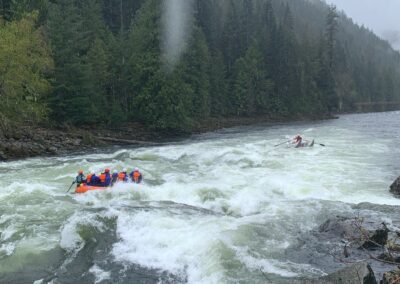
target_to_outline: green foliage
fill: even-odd
[[[265,113],[268,109],[269,103],[271,102],[273,93],[273,81],[266,77],[265,69],[263,67],[263,58],[262,54],[258,48],[258,44],[254,43],[248,50],[244,58],[238,59],[236,63],[236,75],[234,89],[234,99],[235,111],[237,115],[246,115],[250,116],[256,114]]]
[[[200,122],[212,117],[268,115],[272,117],[320,116],[328,113],[354,110],[358,102],[394,102],[400,100],[400,54],[368,30],[355,24],[333,7],[319,1],[291,0],[193,0],[193,11],[187,29],[190,33],[185,44],[186,48],[174,66],[167,66],[165,57],[161,55],[163,24],[162,20],[163,0],[85,0],[0,0],[0,72],[1,118],[39,121],[45,119],[48,113],[58,123],[73,125],[92,124],[119,125],[131,121],[139,121],[155,129],[170,131],[189,131]]]
[[[0,24],[0,97],[1,98],[0,111],[0,120],[12,120],[16,122],[31,122],[36,123],[46,119],[48,110],[46,100],[51,88],[48,77],[52,71],[53,63],[48,46],[45,40],[41,29],[36,28],[37,13],[27,14],[21,19],[11,22]]]

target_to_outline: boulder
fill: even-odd
[[[390,192],[395,195],[400,195],[400,175],[392,184],[390,187]]]
[[[377,280],[371,267],[367,262],[359,262],[350,265],[331,274],[317,278],[309,279],[301,279],[295,278],[279,281],[279,283],[286,284],[322,284],[320,283],[329,284],[377,284]]]
[[[363,243],[362,247],[368,249],[381,247],[385,246],[388,240],[389,229],[387,228],[385,224],[383,224],[384,226],[385,227],[381,229],[377,229],[370,238],[370,239]]]
[[[373,284],[377,283],[374,273],[370,265],[366,262],[359,262],[344,268],[336,272],[324,277],[320,278],[318,283],[329,283],[342,284],[340,283],[347,284],[354,283]]]

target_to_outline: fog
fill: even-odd
[[[327,3],[336,5],[340,11],[342,10],[357,23],[365,26],[371,29],[379,36],[389,41],[395,49],[400,50],[400,21],[398,16],[400,9],[400,0],[330,0],[326,0]]]
[[[169,70],[172,70],[186,47],[188,38],[190,34],[191,21],[193,9],[192,4],[192,0],[164,0],[163,19],[163,56]]]

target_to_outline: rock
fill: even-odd
[[[360,262],[347,267],[329,275],[318,279],[319,282],[310,282],[313,283],[333,283],[337,284],[344,283],[348,284],[352,283],[375,284],[377,283],[374,273],[370,265],[366,262]]]
[[[51,146],[47,148],[47,151],[52,154],[57,154],[58,152],[57,148],[53,146]]]
[[[384,253],[380,254],[377,258],[381,260],[395,263],[399,263],[400,265],[400,258],[399,256],[387,253]]]
[[[381,283],[384,284],[399,284],[400,282],[400,270],[392,270],[394,271],[385,272],[383,275],[383,279]]]
[[[386,226],[384,223],[384,228],[376,230],[370,239],[363,243],[362,247],[367,249],[376,248],[380,247],[385,246],[388,240],[388,236],[389,230]]]
[[[74,139],[73,144],[74,146],[78,146],[81,145],[82,140],[80,139]]]
[[[0,151],[0,160],[3,161],[7,160],[8,158],[8,156],[2,151]]]
[[[328,220],[319,227],[318,232],[326,235],[339,236],[342,238],[347,237],[358,237],[360,234],[359,230],[354,226],[354,219],[353,219],[346,217],[337,216]]]
[[[395,231],[391,232],[386,228],[382,226],[382,218],[389,218],[393,221],[392,226],[400,227],[400,220],[398,217],[400,213],[400,208],[393,206],[372,205],[364,204],[362,206],[363,214],[356,217],[352,215],[342,217],[338,216],[332,217],[315,229],[299,235],[296,243],[286,249],[285,254],[286,259],[298,263],[306,263],[329,274],[342,269],[348,263],[352,263],[367,259],[377,279],[382,279],[384,272],[389,271],[393,269],[393,264],[384,262],[386,256],[379,257],[384,251],[383,244],[385,248],[398,246],[400,243],[387,241],[396,239],[397,236]],[[366,236],[368,234],[370,240],[379,244],[376,249],[368,250],[362,247],[363,244],[368,247]],[[396,263],[400,253],[390,251]],[[370,208],[375,208],[374,212],[381,212],[378,214],[369,215]],[[360,206],[356,207],[359,211]]]
[[[392,184],[390,187],[390,192],[395,195],[400,195],[400,175]]]
[[[296,284],[318,284],[322,283],[327,284],[377,284],[376,278],[372,269],[370,265],[366,262],[359,262],[353,264],[346,267],[326,276],[310,279],[295,279],[295,278],[279,281],[279,283]]]

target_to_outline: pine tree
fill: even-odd
[[[191,42],[188,47],[187,51],[182,59],[182,67],[179,66],[179,71],[182,75],[183,81],[188,84],[193,91],[192,106],[191,111],[192,117],[199,119],[203,119],[209,116],[210,112],[210,99],[209,95],[210,91],[210,81],[209,77],[210,73],[210,59],[209,52],[205,37],[200,28],[196,27],[193,32]]]

